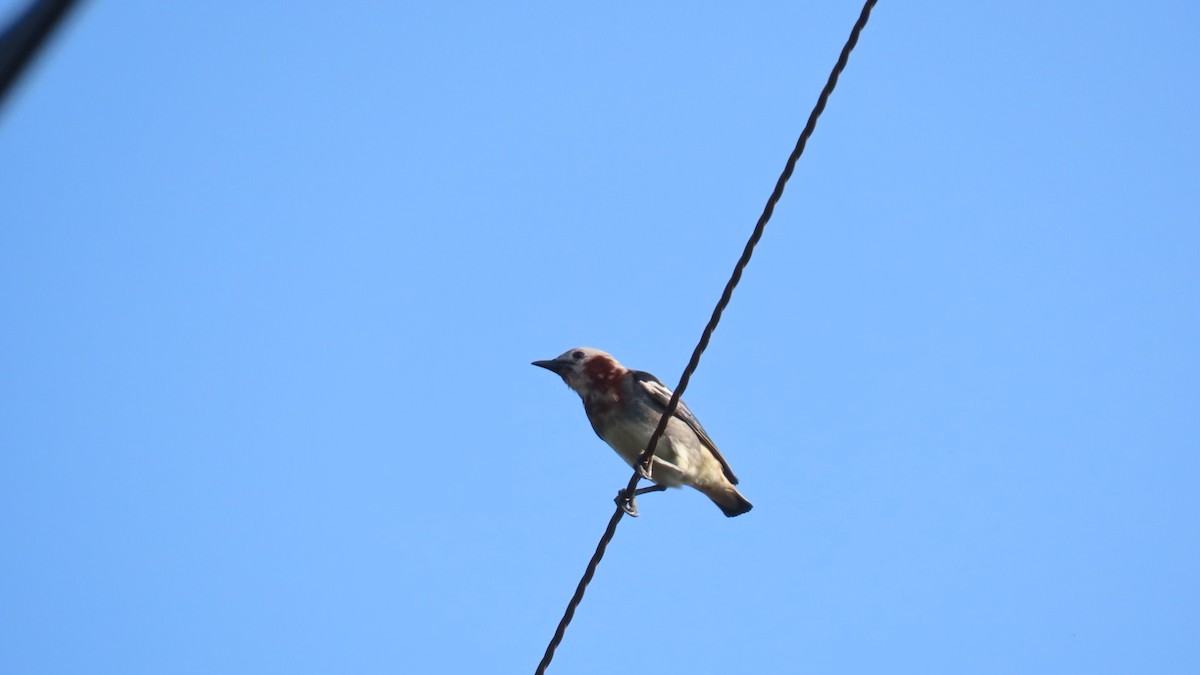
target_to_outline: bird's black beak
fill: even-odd
[[[531,365],[537,366],[551,371],[562,376],[566,370],[569,364],[556,360],[542,360],[532,362]]]

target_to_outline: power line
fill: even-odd
[[[2,101],[9,89],[29,63],[55,28],[74,5],[76,0],[39,0],[30,4],[22,15],[18,17],[0,35],[0,101]]]
[[[623,499],[631,501],[641,476],[641,471],[649,469],[659,440],[674,413],[685,390],[742,276],[789,179],[841,75],[877,0],[866,0],[858,18],[796,143],[719,300],[652,436],[623,494]],[[618,506],[613,514],[548,646],[534,674],[544,675],[604,554],[615,533],[617,525],[626,512],[620,495]]]

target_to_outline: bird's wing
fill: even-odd
[[[694,431],[701,442],[713,455],[721,465],[724,475],[732,484],[736,485],[738,480],[727,462],[693,413],[681,399],[674,412],[674,416],[684,422]],[[632,371],[635,382],[649,394],[651,400],[661,412],[665,411],[673,392],[653,375],[643,371]]]

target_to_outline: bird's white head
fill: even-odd
[[[561,376],[567,385],[585,398],[592,394],[615,387],[620,376],[627,370],[609,354],[601,350],[585,347],[579,347],[567,351],[552,360],[535,361],[531,364],[549,370]]]

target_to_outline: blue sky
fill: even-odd
[[[530,362],[587,344],[674,384],[859,9],[855,3],[387,4],[90,2],[77,11],[0,112],[0,672],[22,673],[275,673],[532,672],[602,530],[628,470],[589,428],[575,394]],[[729,520],[693,490],[644,497],[641,519],[624,521],[549,672],[828,673],[1194,673],[1200,670],[1200,82],[1195,3],[881,3],[685,397],[736,470],[755,511]]]

